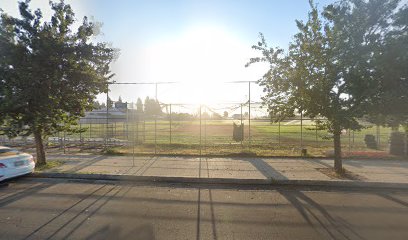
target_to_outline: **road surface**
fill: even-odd
[[[19,178],[0,185],[0,239],[7,239],[394,239],[408,239],[408,190],[366,190],[283,188],[264,188],[260,189],[255,186],[220,186],[160,184],[139,184],[104,182]]]

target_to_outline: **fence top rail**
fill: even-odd
[[[184,82],[178,81],[180,82],[175,81],[177,82],[109,82],[108,85],[137,85],[139,84],[144,85],[148,85],[165,84],[195,84],[197,83]],[[256,83],[259,81],[249,80],[247,81],[233,81],[217,82],[218,84],[227,83]]]
[[[168,105],[177,106],[197,106],[208,107],[216,105],[238,105],[238,108],[240,105],[244,106],[248,106],[248,101],[244,101],[246,102],[223,102],[211,104],[207,104],[191,103],[170,103],[160,102],[159,104],[162,106],[170,106]],[[261,105],[263,103],[261,102],[255,102],[251,101],[251,105],[252,104],[258,105],[257,104]],[[255,107],[250,107],[253,108]]]
[[[164,84],[171,84],[180,83],[178,82],[111,82],[107,84],[110,85],[147,85]]]

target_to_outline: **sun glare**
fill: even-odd
[[[203,103],[219,102],[223,98],[228,99],[230,93],[220,83],[229,81],[240,80],[241,76],[240,71],[245,70],[244,67],[248,50],[248,46],[222,28],[210,26],[197,26],[186,31],[179,36],[171,39],[166,39],[151,45],[147,50],[144,57],[146,61],[145,74],[152,82],[161,81],[182,82],[177,87],[177,94],[167,92],[167,99],[178,102]]]

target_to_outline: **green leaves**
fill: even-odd
[[[160,104],[156,99],[150,98],[147,96],[144,103],[144,114],[149,117],[161,115],[162,113],[161,105]]]
[[[251,48],[260,51],[261,57],[251,58],[247,66],[254,63],[261,62],[269,63],[270,68],[259,82],[264,88],[265,95],[263,100],[272,115],[279,116],[278,120],[302,111],[305,116],[313,118],[322,117],[326,118],[328,129],[332,131],[340,129],[357,129],[361,127],[356,119],[374,111],[375,105],[386,100],[387,96],[395,100],[399,98],[391,93],[406,99],[396,85],[405,86],[404,76],[396,73],[407,69],[408,64],[398,68],[390,66],[400,66],[397,60],[406,57],[408,48],[405,42],[405,51],[401,45],[403,41],[395,40],[407,35],[403,22],[406,17],[401,17],[406,10],[395,11],[399,2],[395,0],[381,1],[377,0],[365,1],[344,0],[334,4],[328,5],[320,14],[316,7],[310,1],[311,8],[307,21],[296,21],[298,30],[289,46],[287,53],[278,48],[269,48],[262,34],[258,43]],[[392,46],[398,49],[398,58],[391,55]],[[395,83],[386,90],[385,85]],[[405,107],[400,100],[394,102]],[[379,72],[385,72],[383,77],[378,76]],[[385,76],[386,69],[393,69],[387,72],[388,79]],[[396,25],[400,26],[400,30],[396,32]],[[408,93],[408,89],[403,87],[404,91]]]
[[[335,168],[337,172],[342,172],[340,134],[343,129],[362,129],[358,119],[364,116],[369,116],[378,123],[386,123],[397,128],[402,122],[408,130],[408,16],[407,4],[398,9],[399,0],[342,0],[324,8],[321,15],[310,0],[311,9],[306,22],[296,21],[298,33],[294,35],[287,54],[268,47],[262,33],[259,44],[252,47],[261,52],[262,57],[252,58],[247,65],[258,62],[269,62],[270,68],[259,82],[264,88],[265,95],[262,102],[267,105],[271,115],[278,121],[297,112],[313,119],[324,117],[316,122],[318,128],[326,128],[333,134],[335,158]]]
[[[91,109],[96,94],[106,91],[106,85],[113,75],[110,71],[110,64],[113,60],[116,52],[105,43],[92,43],[91,38],[94,34],[94,24],[85,18],[77,31],[73,27],[76,18],[70,6],[62,1],[57,3],[49,2],[53,13],[50,22],[44,21],[40,9],[33,12],[29,9],[29,1],[19,3],[21,18],[14,18],[5,14],[1,14],[0,27],[0,112],[0,123],[5,124],[3,131],[12,135],[27,134],[40,130],[42,135],[48,135],[60,130],[76,131],[75,125],[79,117],[83,115],[85,110]]]

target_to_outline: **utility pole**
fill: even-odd
[[[241,112],[241,116],[240,121],[241,119],[240,123],[241,125],[240,124],[242,137],[241,140],[241,152],[243,149],[242,150],[243,146],[244,133],[243,122],[243,105],[241,102],[240,106],[241,110],[240,108]]]
[[[208,116],[207,110],[207,106],[205,106],[205,113],[207,113],[205,116],[204,121],[204,151],[206,154],[207,144],[207,128],[206,130],[207,124],[207,116]]]
[[[201,142],[202,140],[202,132],[201,128],[202,124],[202,117],[201,110],[202,106],[200,103],[199,112],[200,128],[200,134],[199,143],[200,147],[199,145],[200,153],[200,157],[202,153],[201,145],[203,143]]]
[[[172,144],[172,106],[170,103],[169,108],[170,112],[169,119],[169,125],[170,133],[170,137],[169,141],[170,139],[170,144]]]
[[[157,153],[157,116],[155,113],[154,118],[155,116],[154,123],[154,135],[155,151],[155,156]]]
[[[106,104],[106,126],[105,143],[105,150],[107,150],[108,146],[108,134],[109,126],[108,128],[109,120],[108,118],[109,114],[109,83],[107,83],[107,92],[106,97],[107,95]]]
[[[158,88],[158,85],[156,81],[155,86],[155,95],[156,103],[158,100],[157,92]]]
[[[300,131],[300,148],[303,149],[303,108],[301,111],[300,127],[301,128]]]
[[[249,80],[248,84],[249,88],[248,87],[249,94],[248,92],[249,97],[248,104],[249,102],[249,107],[248,118],[249,122],[248,120],[249,129],[248,133],[249,139],[249,151],[251,147],[251,83]]]
[[[134,125],[132,127],[132,167],[136,166],[135,165],[135,143],[136,145],[135,136]],[[134,124],[135,120],[135,112],[132,104],[132,110],[134,111],[130,112],[132,113],[132,123]]]

